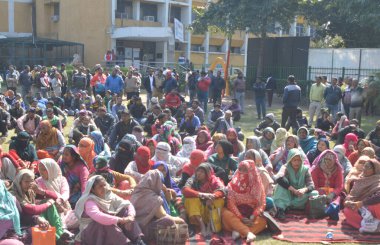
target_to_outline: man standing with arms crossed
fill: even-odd
[[[322,82],[322,77],[317,77],[316,79],[316,83],[312,84],[310,91],[310,97],[309,95],[310,100],[309,111],[309,125],[312,126],[314,121],[314,115],[316,114],[317,119],[320,115],[320,112],[322,105],[323,98],[324,94],[325,86]]]

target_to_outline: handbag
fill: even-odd
[[[317,196],[313,196],[309,197],[308,202],[307,214],[309,219],[319,219],[325,217],[326,215],[325,211],[326,207],[327,198],[326,195],[319,195]]]
[[[380,220],[377,219],[373,217],[372,213],[367,209],[364,207],[363,207],[359,209],[362,217],[361,226],[361,227],[359,230],[359,232],[364,233],[375,233],[380,231]]]
[[[158,226],[155,232],[156,238],[156,245],[178,245],[185,244],[189,238],[188,225],[186,224],[176,224],[172,226]]]
[[[216,208],[213,204],[213,206],[209,207],[209,212],[210,218],[209,216],[211,228],[212,232],[217,233],[221,231],[222,229],[221,211],[221,209],[220,208]]]

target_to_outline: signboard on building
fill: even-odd
[[[183,25],[178,19],[174,18],[174,31],[175,39],[181,42],[184,42],[184,29]]]

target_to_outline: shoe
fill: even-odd
[[[232,239],[236,241],[237,240],[240,238],[240,233],[236,231],[232,231]]]
[[[248,232],[246,240],[246,243],[249,244],[255,240],[256,239],[256,235],[251,232]]]
[[[277,212],[276,217],[280,220],[284,220],[286,218],[285,211],[284,209],[280,208],[279,208]]]

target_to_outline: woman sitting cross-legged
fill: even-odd
[[[77,203],[75,210],[76,216],[79,217],[80,227],[80,231],[75,239],[83,245],[101,245],[126,244],[131,241],[131,244],[145,244],[142,240],[143,235],[139,226],[135,219],[135,210],[133,206],[130,202],[119,197],[111,192],[108,184],[102,176],[95,175],[88,180],[85,191]]]
[[[27,169],[22,169],[16,176],[13,182],[12,193],[14,195],[21,206],[22,210],[21,219],[21,224],[26,226],[37,225],[46,230],[50,225],[56,228],[56,237],[57,239],[65,240],[71,236],[71,233],[64,231],[61,218],[55,205],[54,205],[58,197],[54,191],[40,189],[34,181],[34,173]]]
[[[355,182],[345,201],[344,215],[345,215],[347,223],[354,227],[358,229],[361,228],[361,223],[362,217],[359,212],[362,207],[366,208],[372,215],[375,219],[380,219],[380,164],[377,160],[373,159],[367,159],[365,163],[363,172],[360,176]]]
[[[309,196],[314,195],[318,195],[318,191],[314,191],[314,184],[311,176],[309,172],[309,168],[304,165],[303,155],[298,148],[294,148],[289,151],[286,164],[282,166],[280,170],[276,176],[275,176],[278,184],[277,185],[274,192],[273,199],[275,204],[278,209],[277,216],[280,220],[285,218],[285,211],[287,208],[304,209]]]
[[[265,201],[266,197],[261,179],[260,174],[252,160],[247,160],[240,162],[238,169],[227,188],[227,208],[224,208],[222,214],[223,225],[225,230],[234,232],[232,234],[234,240],[240,236],[246,238],[247,243],[252,242],[256,238],[255,234],[257,234],[266,228],[266,219],[260,215],[265,209]]]
[[[182,192],[185,197],[185,207],[188,218],[189,216],[190,223],[194,225],[201,230],[202,236],[207,236],[210,234],[206,226],[210,224],[209,211],[209,207],[214,206],[216,209],[221,208],[224,206],[225,187],[221,179],[215,176],[212,166],[208,163],[202,163],[196,170],[194,176],[188,179],[186,185],[183,187]]]
[[[181,218],[175,217],[170,216],[165,210],[163,206],[164,202],[161,196],[161,193],[163,189],[163,177],[162,173],[158,170],[150,170],[143,176],[141,180],[136,187],[131,197],[131,201],[135,208],[136,212],[136,220],[142,229],[144,234],[144,241],[148,242],[154,240],[155,230],[159,227],[170,227],[175,224],[182,224],[185,222]]]
[[[340,163],[339,163],[337,155],[331,150],[325,150],[314,160],[312,170],[311,168],[311,173],[315,188],[321,195],[323,194],[327,195],[327,199],[328,203],[334,202],[339,205],[341,200],[342,193],[344,188],[344,184],[343,169]]]

